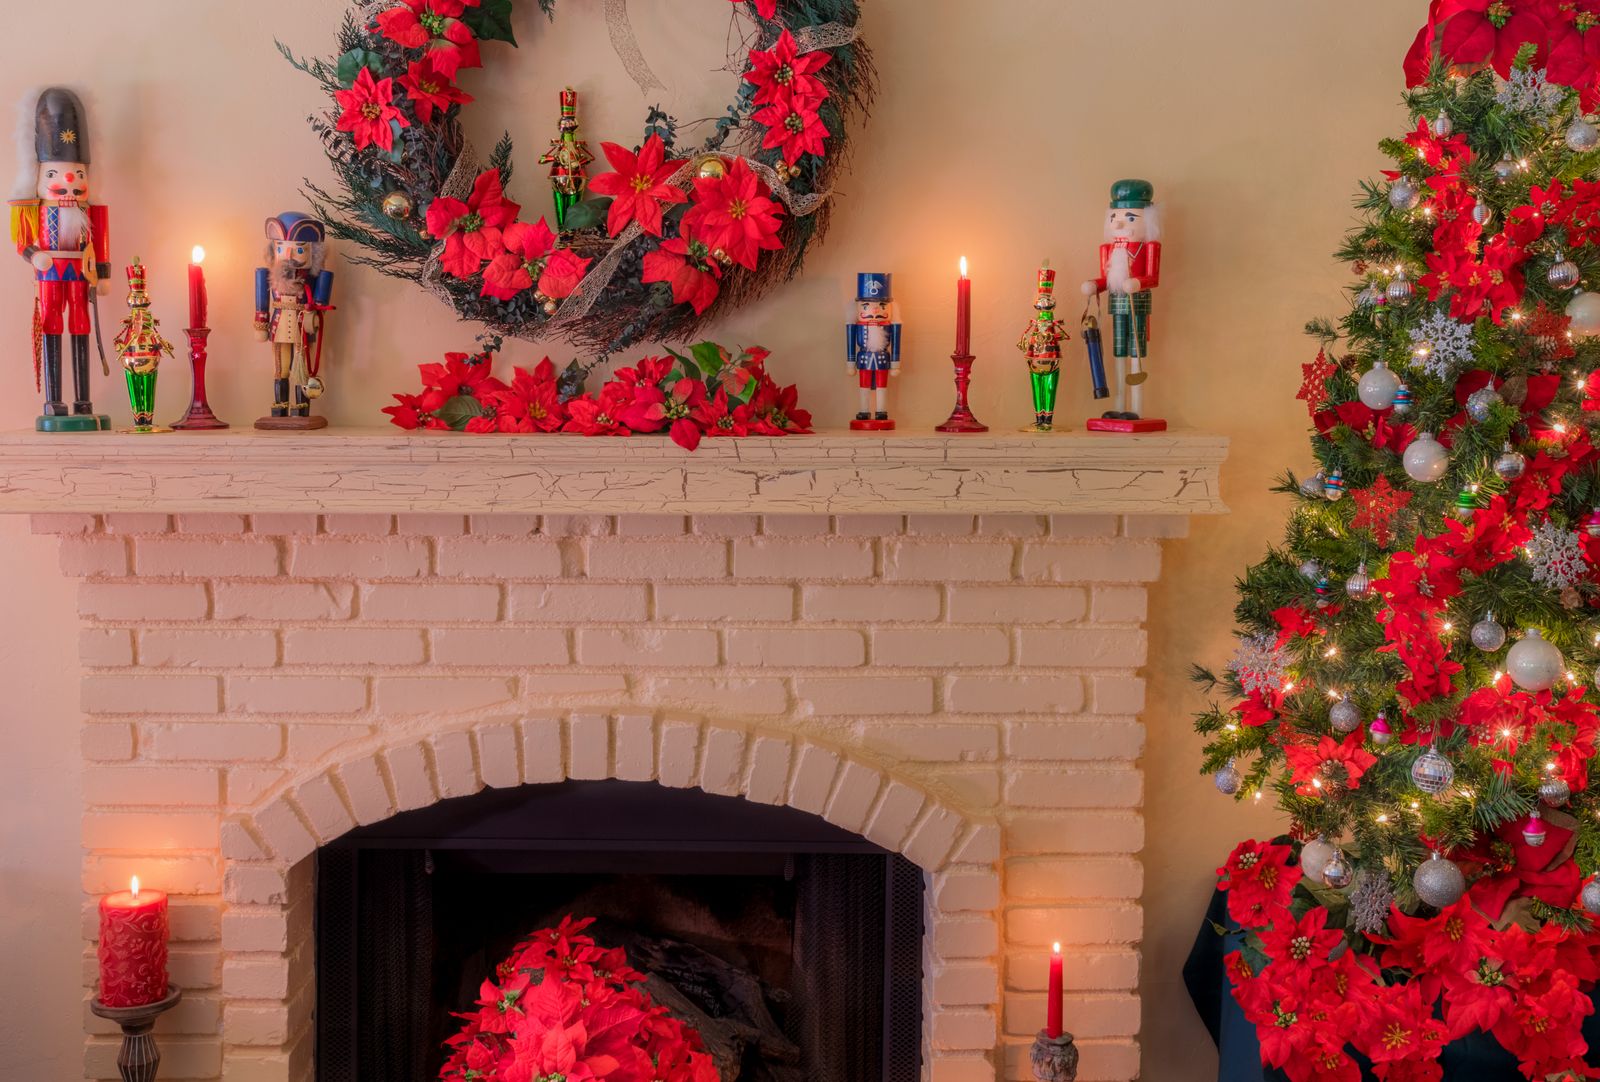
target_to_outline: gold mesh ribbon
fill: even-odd
[[[655,75],[643,56],[627,13],[627,0],[604,0],[603,9],[612,46],[630,76],[636,83],[642,93],[647,94],[653,89],[666,89]]]

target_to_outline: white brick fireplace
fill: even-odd
[[[1044,1019],[1045,952],[1060,939],[1067,955],[1066,1025],[1078,1035],[1086,1082],[1127,1082],[1138,1074],[1140,870],[1146,588],[1159,575],[1161,539],[1183,536],[1189,512],[1216,512],[1221,440],[1181,435],[1135,440],[764,440],[690,457],[648,441],[554,441],[568,460],[529,462],[541,441],[368,439],[309,463],[279,442],[243,434],[216,439],[0,439],[0,510],[36,512],[35,530],[59,534],[62,571],[81,580],[86,1004],[95,983],[93,899],[135,875],[173,894],[172,975],[186,999],[160,1023],[164,1079],[306,1082],[313,1077],[312,852],[355,826],[486,788],[574,779],[650,780],[802,809],[905,855],[929,875],[924,1002],[925,1064],[933,1082],[1029,1078],[1025,1048]],[[115,1078],[112,1029],[86,1013],[86,1077]]]

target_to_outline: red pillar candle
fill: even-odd
[[[1047,1005],[1046,1037],[1053,1039],[1059,1037],[1062,1032],[1063,984],[1063,961],[1061,953],[1061,946],[1058,942],[1053,944],[1052,953],[1049,960],[1049,969]]]
[[[107,1007],[133,1007],[161,1001],[168,993],[168,898],[163,891],[139,890],[139,880],[134,876],[129,891],[113,893],[101,898],[98,954],[100,970],[100,1000]]]
[[[189,300],[189,328],[197,329],[206,327],[207,311],[207,294],[204,273],[202,265],[205,253],[203,247],[195,246],[192,252],[192,260],[188,268]]]
[[[961,256],[959,267],[955,354],[961,356],[970,355],[971,282],[968,276],[966,256]]]

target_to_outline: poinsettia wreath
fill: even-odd
[[[556,927],[540,930],[518,946],[498,968],[494,979],[483,981],[475,1010],[456,1015],[466,1021],[462,1029],[445,1043],[451,1051],[440,1073],[441,1082],[603,1082],[718,1082],[718,1073],[697,1032],[669,1013],[639,987],[645,976],[629,967],[622,948],[603,949],[583,932],[593,920],[566,918]]]
[[[846,158],[848,123],[872,98],[876,81],[868,50],[857,36],[858,0],[734,0],[738,93],[698,146],[680,138],[679,122],[656,106],[648,111],[638,144],[601,143],[610,171],[592,177],[587,198],[569,211],[559,234],[541,218],[528,222],[506,192],[513,175],[511,141],[504,136],[481,166],[463,135],[462,109],[474,99],[460,85],[463,72],[483,65],[483,42],[514,44],[511,0],[363,0],[345,17],[334,59],[302,59],[279,47],[294,65],[318,79],[335,104],[331,112],[311,118],[338,180],[331,189],[307,182],[308,197],[333,234],[360,249],[354,261],[423,285],[467,319],[485,323],[500,334],[530,339],[559,337],[606,354],[644,339],[685,341],[717,311],[731,310],[798,272],[809,244],[825,235],[830,213],[830,189]],[[635,48],[619,49],[642,88],[657,84]],[[615,40],[633,41],[623,5],[606,5]],[[555,0],[537,0],[542,11],[553,18]]]

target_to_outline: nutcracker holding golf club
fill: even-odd
[[[1165,430],[1166,421],[1142,417],[1142,385],[1148,377],[1147,371],[1152,291],[1160,282],[1161,249],[1158,207],[1154,203],[1154,186],[1148,181],[1125,178],[1112,184],[1103,242],[1099,250],[1099,276],[1083,283],[1083,294],[1093,297],[1106,292],[1112,324],[1112,347],[1117,379],[1114,408],[1086,423],[1087,429],[1099,431],[1142,432]]]
[[[36,420],[37,431],[60,432],[99,431],[110,427],[109,417],[96,413],[91,400],[89,336],[93,330],[98,341],[97,283],[110,274],[107,207],[90,202],[89,145],[86,111],[76,94],[64,88],[48,88],[38,97],[34,111],[34,156],[38,166],[28,196],[10,201],[11,238],[18,253],[30,267],[37,285],[32,327],[32,349],[37,387],[41,376],[45,398],[43,413]],[[63,397],[63,336],[69,344],[74,398],[69,408]],[[103,372],[110,374],[102,348],[100,355]]]
[[[325,227],[322,222],[297,212],[287,212],[266,220],[267,264],[255,271],[255,328],[257,340],[272,342],[274,369],[274,396],[270,414],[255,421],[259,429],[314,429],[326,426],[326,418],[310,415],[310,402],[325,390],[320,375],[325,313],[331,310],[332,273],[325,269],[326,253]]]

